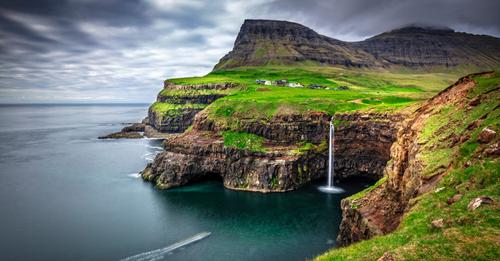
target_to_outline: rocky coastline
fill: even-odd
[[[320,178],[325,178],[327,165],[327,145],[328,125],[332,115],[316,112],[301,114],[276,116],[267,122],[257,121],[241,121],[238,131],[258,135],[265,139],[266,152],[255,152],[242,149],[225,147],[221,133],[228,128],[218,124],[202,111],[193,118],[191,129],[164,141],[165,152],[158,155],[154,162],[148,165],[142,173],[143,179],[153,182],[158,188],[165,189],[181,186],[207,179],[220,179],[226,188],[257,192],[280,192],[291,191]],[[364,113],[336,114],[333,119],[338,122],[337,126],[335,150],[338,151],[335,169],[337,179],[341,180],[352,177],[361,177],[377,180],[382,176],[384,167],[389,158],[390,147],[395,140],[398,123],[404,118],[401,114]],[[306,150],[301,150],[300,145],[310,143],[311,147]]]

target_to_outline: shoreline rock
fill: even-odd
[[[120,132],[117,132],[113,133],[103,136],[99,136],[98,139],[139,139],[144,137],[143,134],[146,125],[143,123],[134,123],[129,126],[124,127]]]

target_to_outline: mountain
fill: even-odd
[[[309,28],[293,22],[268,20],[245,20],[236,39],[233,50],[221,59],[215,67],[217,69],[224,69],[248,65],[282,64],[286,64],[309,61],[335,65],[354,66],[360,67],[367,66],[383,66],[372,55],[348,43],[321,35]]]
[[[483,68],[492,68],[500,66],[500,38],[489,36],[460,33],[448,28],[443,28],[420,26],[409,26],[383,33],[360,42],[345,42],[322,35],[307,27],[293,22],[269,20],[245,20],[236,39],[233,50],[223,57],[215,67],[214,70],[225,69],[243,66],[251,66],[279,64],[315,63],[351,67],[391,67],[400,66],[414,68],[419,68],[429,66],[447,67],[464,66],[473,66]]]

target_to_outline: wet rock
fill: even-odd
[[[463,195],[461,194],[457,194],[447,200],[447,204],[450,205],[451,205],[458,201],[462,198]]]
[[[435,228],[439,229],[444,227],[444,219],[436,219],[438,220],[434,220],[431,222],[431,226],[434,228]]]
[[[134,123],[129,126],[124,127],[120,132],[112,133],[108,135],[97,137],[100,139],[136,139],[143,138],[143,136],[141,132],[144,132],[145,126],[145,124],[141,123]]]
[[[122,129],[122,132],[144,132],[145,126],[145,124],[143,123],[134,123],[133,125],[127,126]]]
[[[141,133],[137,132],[116,132],[118,133],[113,133],[105,136],[101,136],[97,138],[99,139],[138,139],[143,138],[143,135]]]
[[[482,196],[472,199],[468,205],[468,209],[469,211],[473,211],[478,208],[483,204],[489,204],[493,203],[493,199],[487,196]]]
[[[496,132],[487,127],[486,127],[479,133],[478,140],[479,142],[484,143],[488,143],[494,139],[496,135]]]

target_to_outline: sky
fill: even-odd
[[[207,74],[222,56],[231,50],[238,31],[244,19],[267,19],[286,20],[301,23],[322,34],[345,41],[359,41],[382,32],[412,24],[420,24],[451,27],[456,30],[478,34],[487,34],[500,37],[500,1],[495,0],[297,0],[133,0],[0,0],[0,103],[92,103],[153,102],[166,78],[197,76]]]

